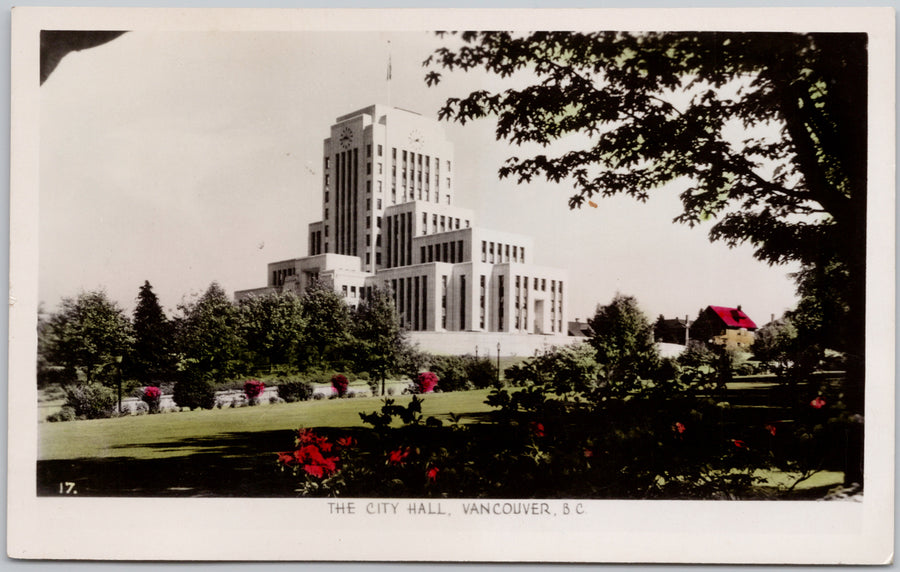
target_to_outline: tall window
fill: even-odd
[[[448,279],[447,275],[442,275],[441,304],[442,311],[441,318],[441,327],[446,329],[447,325],[447,287]]]
[[[466,279],[465,275],[461,275],[460,278],[460,329],[464,331],[466,328]]]
[[[504,313],[505,299],[505,277],[501,274],[498,278],[498,306],[497,310],[498,318],[498,331],[505,331]]]
[[[485,316],[486,294],[486,279],[485,275],[480,275],[480,328],[484,330],[485,324]]]

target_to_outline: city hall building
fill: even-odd
[[[415,113],[378,104],[338,117],[323,145],[322,220],[309,225],[308,256],[268,264],[267,287],[235,292],[236,300],[255,295],[289,291],[301,293],[314,282],[327,283],[355,306],[376,287],[390,290],[402,325],[423,350],[441,353],[494,353],[499,345],[505,355],[525,355],[546,347],[572,342],[566,335],[568,275],[564,269],[535,265],[533,241],[529,236],[477,227],[474,211],[455,205],[453,144],[447,140],[438,122]]]

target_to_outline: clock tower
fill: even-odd
[[[386,256],[382,251],[383,244],[382,233],[384,210],[392,206],[419,201],[436,205],[448,205],[452,203],[453,173],[453,145],[446,139],[442,126],[436,121],[413,112],[380,105],[374,105],[337,118],[323,144],[323,190],[322,221],[311,226],[310,254],[334,253],[360,257],[364,270],[371,272],[383,267]]]

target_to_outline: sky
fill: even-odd
[[[227,292],[264,286],[268,262],[307,255],[307,224],[321,219],[321,145],[336,117],[374,103],[384,103],[434,117],[447,97],[462,97],[474,89],[502,89],[504,81],[476,72],[446,74],[438,87],[425,86],[423,59],[448,41],[425,32],[130,32],[103,46],[67,55],[40,89],[39,300],[51,312],[63,298],[100,287],[128,313],[133,310],[139,287],[148,280],[170,316],[217,280]],[[448,138],[455,144],[455,204],[475,210],[479,226],[533,235],[535,264],[568,268],[570,288],[569,319],[586,319],[618,293],[635,296],[648,318],[695,316],[705,305],[741,306],[759,326],[795,305],[794,285],[787,275],[797,267],[770,267],[754,259],[750,247],[731,248],[708,240],[709,225],[692,228],[671,222],[680,211],[677,185],[657,190],[645,204],[623,196],[597,200],[598,208],[568,209],[571,184],[539,181],[521,185],[497,177],[505,158],[530,152],[495,139],[495,121],[489,118],[464,125],[445,123]],[[389,57],[393,68],[390,83],[386,74]]]

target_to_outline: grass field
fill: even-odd
[[[39,460],[124,457],[138,459],[147,459],[183,456],[217,449],[216,441],[234,434],[284,432],[289,438],[298,427],[364,427],[358,413],[380,410],[382,397],[322,400],[217,410],[199,410],[176,413],[54,423],[42,423],[39,427]],[[441,418],[453,413],[460,415],[484,413],[490,409],[484,402],[489,390],[430,394],[424,398],[423,415]],[[412,396],[398,396],[393,398],[397,404],[407,404]]]

